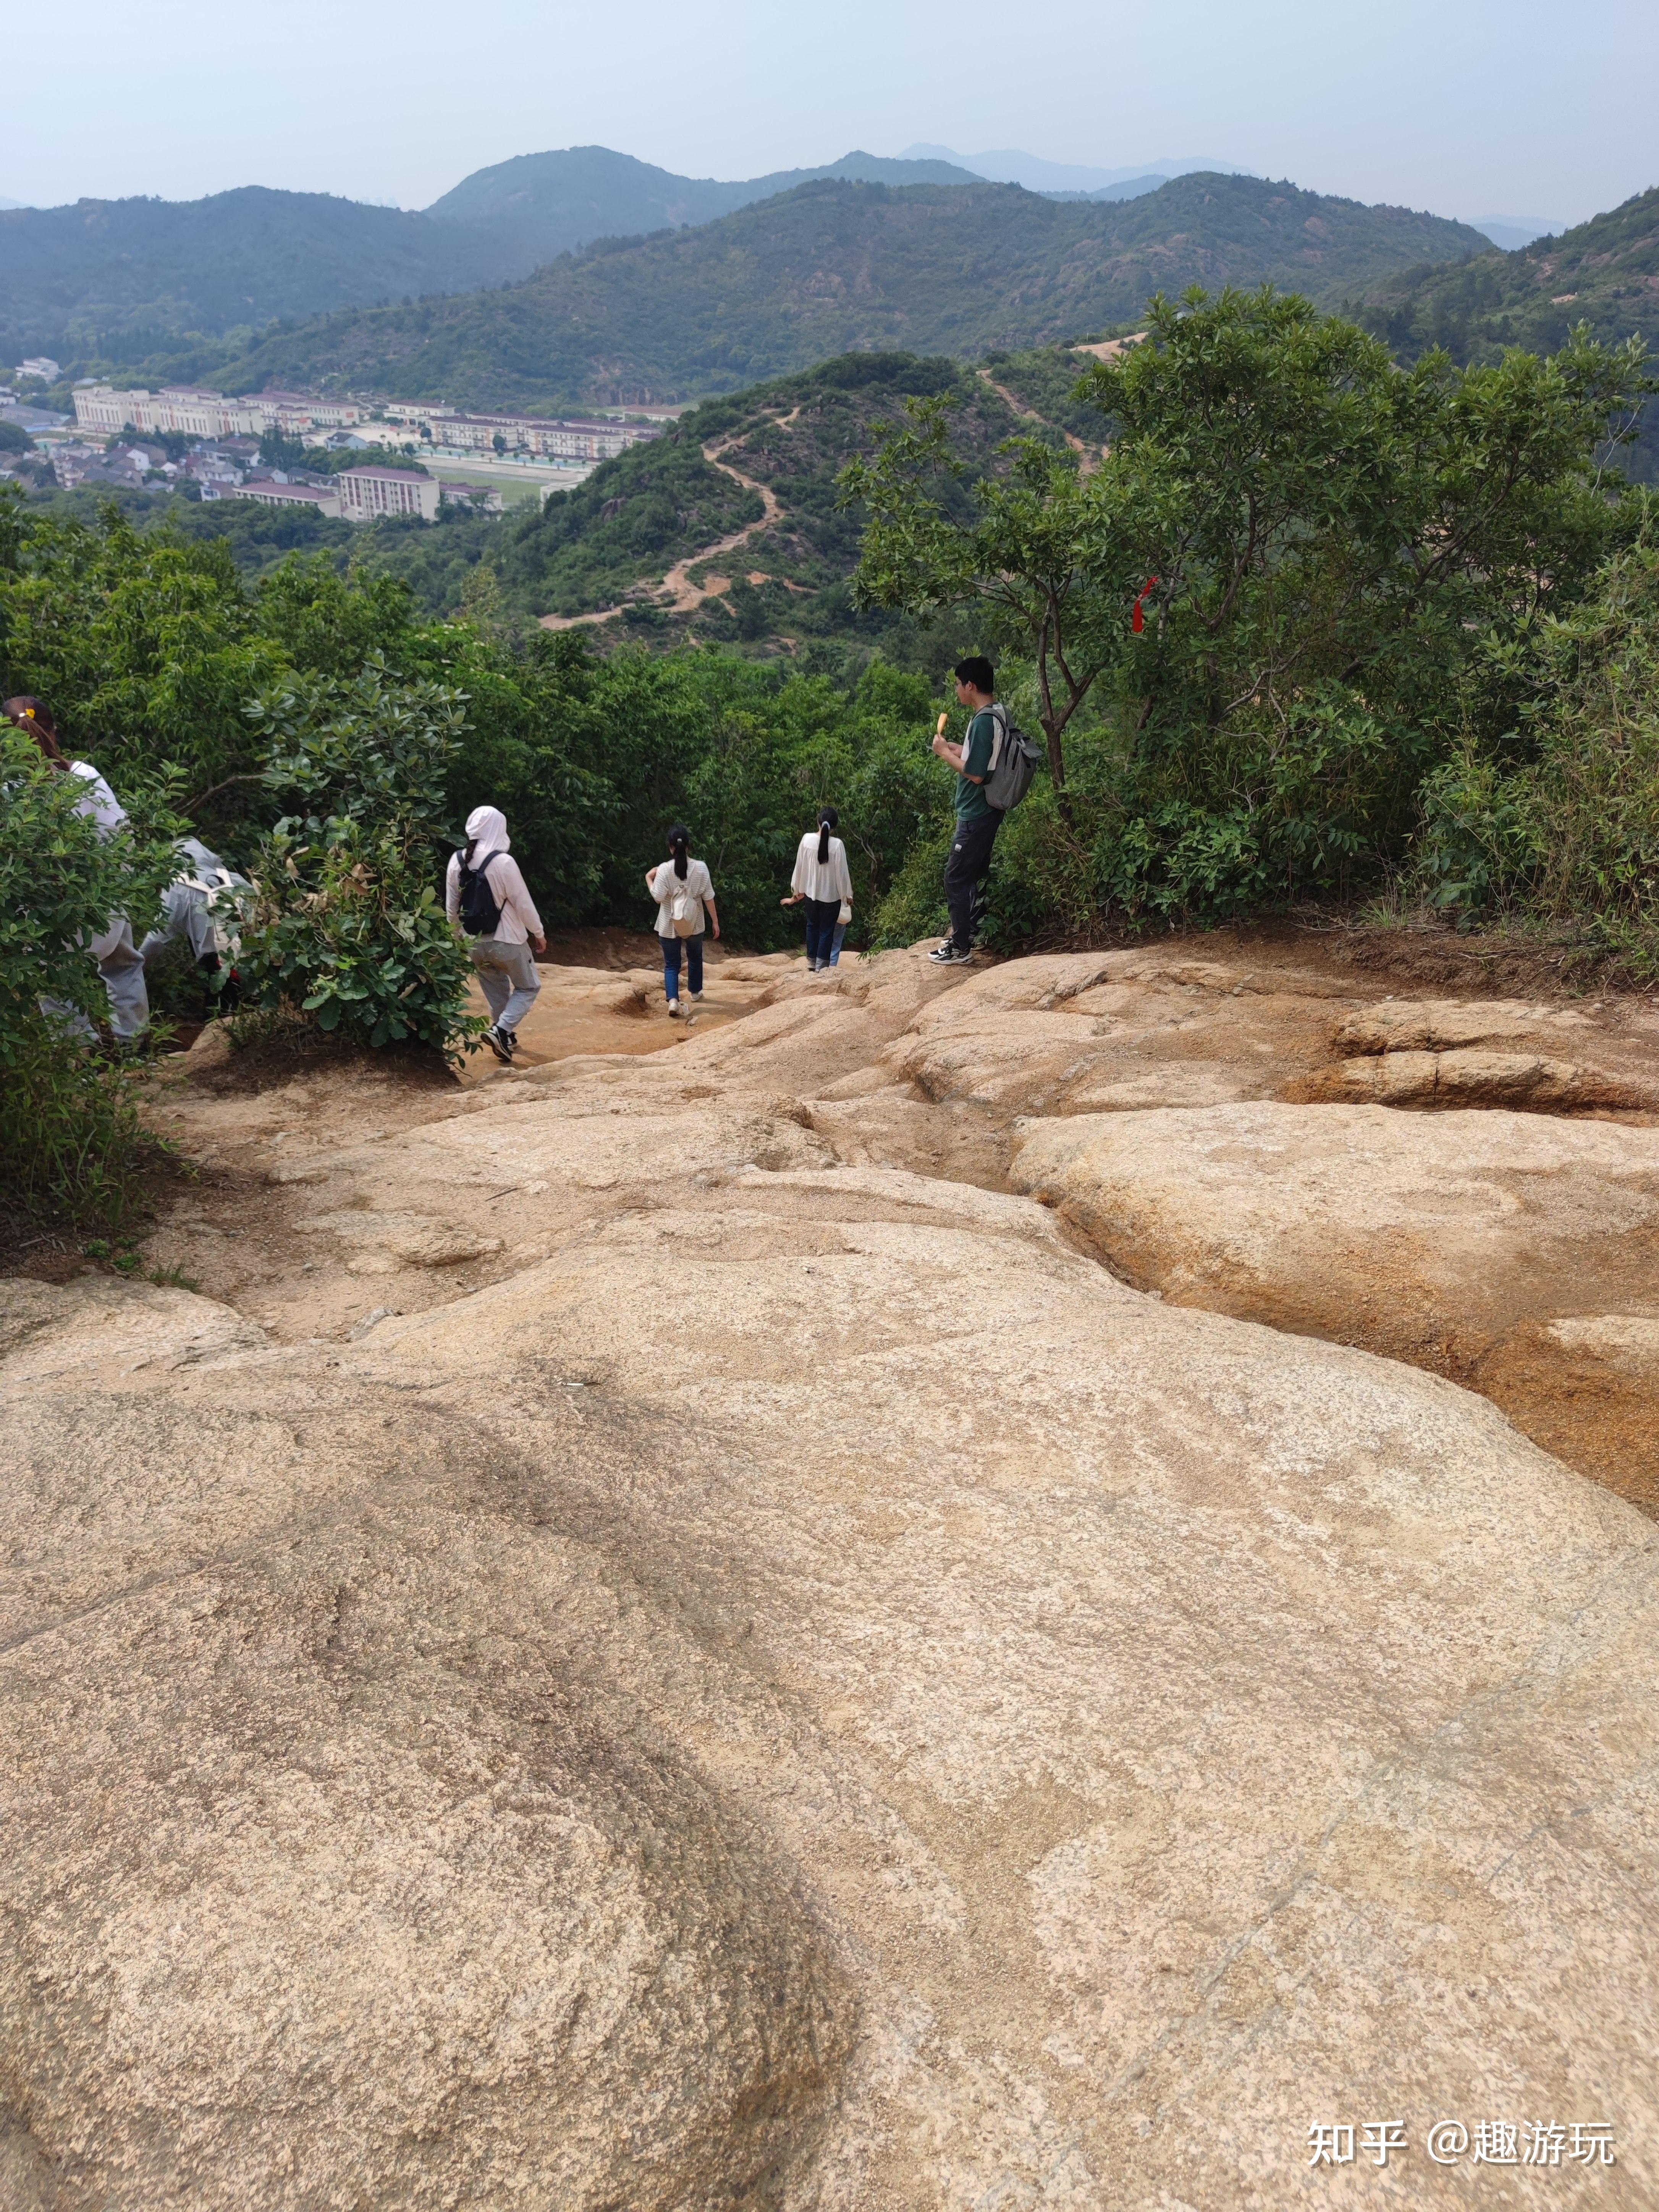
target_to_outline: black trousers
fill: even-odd
[[[971,950],[980,904],[975,890],[988,872],[994,841],[1002,818],[1001,814],[994,811],[983,817],[958,822],[945,872],[945,887],[951,921],[951,940],[959,950]]]

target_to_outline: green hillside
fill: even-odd
[[[528,613],[569,615],[618,606],[624,628],[677,629],[709,638],[842,634],[855,620],[846,586],[858,561],[862,513],[842,507],[836,480],[848,460],[871,447],[874,422],[895,417],[905,396],[954,390],[962,400],[964,450],[989,466],[994,446],[1023,426],[1009,406],[981,378],[947,359],[860,352],[703,405],[684,416],[670,437],[608,463],[577,489],[550,500],[539,514],[504,525],[494,560],[509,599]],[[725,556],[689,568],[690,587],[716,586],[695,609],[676,611],[659,590],[666,571],[747,526],[749,534]],[[766,522],[761,492],[770,492],[776,513]]]
[[[1412,269],[1369,288],[1363,311],[1365,321],[1404,358],[1413,359],[1431,346],[1442,345],[1460,362],[1498,359],[1507,345],[1547,354],[1559,349],[1574,325],[1587,320],[1599,337],[1613,340],[1634,332],[1659,338],[1659,187],[1655,187],[1569,231],[1510,252],[1490,250],[1456,267]]]
[[[0,345],[15,356],[39,349],[132,363],[157,352],[159,375],[205,374],[220,356],[210,345],[198,364],[178,340],[204,339],[390,299],[456,292],[526,276],[545,262],[593,240],[702,222],[818,177],[847,177],[896,184],[969,184],[970,173],[939,161],[885,161],[855,151],[833,164],[735,181],[686,179],[599,146],[523,156],[471,174],[422,214],[322,195],[246,187],[185,203],[145,198],[0,210]]]
[[[1489,251],[1457,267],[1414,269],[1375,286],[1350,310],[1407,362],[1433,346],[1443,346],[1458,363],[1496,361],[1511,345],[1545,355],[1559,349],[1576,325],[1587,322],[1597,337],[1613,343],[1634,334],[1659,347],[1659,186],[1557,236],[1542,238],[1516,252]],[[1639,443],[1631,457],[1631,471],[1639,480],[1659,483],[1659,425],[1650,403]]]
[[[15,353],[44,345],[58,354],[124,356],[173,334],[262,328],[277,318],[310,316],[347,303],[462,288],[518,274],[524,266],[482,234],[435,223],[425,216],[327,196],[249,187],[188,203],[139,198],[0,211],[0,343]]]
[[[1370,208],[1249,178],[1193,174],[1129,203],[1060,204],[1011,185],[911,186],[822,181],[672,236],[607,243],[555,263],[521,283],[477,295],[342,313],[276,336],[222,373],[238,386],[313,380],[459,404],[539,409],[682,398],[735,388],[854,349],[974,356],[1047,343],[1133,321],[1152,291],[1273,283],[1328,303],[1364,289],[1399,267],[1464,258],[1486,242],[1468,227],[1393,208]]]

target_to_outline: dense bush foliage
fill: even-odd
[[[1048,734],[1064,883],[1045,862],[1041,896],[1000,901],[1004,910],[1224,918],[1276,900],[1352,896],[1407,860],[1428,792],[1465,746],[1502,758],[1534,641],[1595,590],[1599,566],[1641,526],[1644,501],[1599,462],[1647,386],[1638,347],[1607,349],[1582,336],[1550,362],[1518,352],[1462,371],[1432,352],[1401,374],[1374,339],[1300,301],[1266,295],[1154,304],[1147,341],[1091,369],[1080,389],[1095,404],[1110,451],[1086,477],[1071,453],[1013,441],[1007,474],[979,477],[975,515],[960,520],[942,492],[959,473],[948,397],[912,404],[877,457],[847,473],[872,515],[860,581],[866,598],[920,610],[972,605],[988,634],[1029,658],[1036,679],[1030,714]]]
[[[84,1222],[119,1226],[141,1138],[129,1071],[100,1049],[88,1051],[67,1041],[76,1012],[97,1019],[106,1012],[101,984],[84,945],[124,912],[140,934],[153,917],[161,888],[174,872],[167,788],[152,783],[132,792],[131,822],[115,836],[102,836],[89,816],[75,811],[83,787],[44,760],[33,743],[6,727],[0,731],[0,1205],[27,1215],[47,1210]]]
[[[48,697],[76,751],[98,762],[121,793],[167,766],[197,833],[274,894],[271,859],[280,822],[286,905],[260,907],[261,989],[301,983],[301,901],[349,935],[368,923],[352,902],[362,866],[382,889],[386,909],[412,915],[414,877],[441,889],[442,864],[471,806],[488,801],[507,811],[518,856],[550,927],[600,921],[651,925],[641,877],[662,856],[668,824],[685,817],[720,887],[722,920],[734,940],[763,947],[795,941],[799,923],[778,909],[797,839],[826,799],[842,808],[859,890],[856,942],[923,826],[948,810],[949,777],[922,743],[934,703],[929,682],[873,659],[851,690],[830,675],[705,648],[662,655],[635,648],[597,657],[582,634],[507,635],[478,595],[471,621],[422,622],[402,581],[362,568],[341,574],[327,555],[291,556],[251,585],[240,579],[222,547],[165,532],[139,533],[113,505],[94,524],[12,503],[0,579],[0,682]],[[411,716],[422,734],[412,750],[398,737],[398,776],[422,759],[433,782],[417,799],[381,778],[375,753]],[[388,825],[404,860],[366,859],[362,840]],[[323,967],[348,949],[306,939],[303,960]],[[345,1018],[345,1000],[331,992],[311,1010]],[[359,680],[371,665],[378,706],[368,709]]]
[[[291,807],[258,842],[252,863],[253,891],[243,902],[236,966],[246,1002],[270,1012],[309,1015],[323,1030],[341,1030],[372,1047],[409,1040],[446,1052],[483,1025],[463,1012],[471,964],[433,884],[433,858],[444,822],[446,775],[459,749],[463,708],[455,694],[436,685],[393,684],[378,656],[350,683],[325,677],[252,702],[248,714],[264,745],[264,785]]]
[[[1416,884],[1431,902],[1463,915],[1529,914],[1579,928],[1595,949],[1617,956],[1630,971],[1646,979],[1659,975],[1659,544],[1646,538],[1611,560],[1595,592],[1570,611],[1546,622],[1498,671],[1503,690],[1516,700],[1516,722],[1496,745],[1470,740],[1426,779],[1422,792],[1423,828],[1413,858]]]

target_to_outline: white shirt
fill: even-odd
[[[483,872],[491,891],[501,912],[493,939],[499,944],[523,944],[530,938],[544,936],[541,921],[516,861],[509,854],[497,854],[489,860]],[[461,854],[457,851],[451,855],[446,876],[446,910],[452,927],[459,927],[461,881]]]
[[[128,819],[126,812],[115,798],[106,781],[91,763],[76,760],[69,764],[71,775],[84,781],[86,788],[76,802],[75,811],[94,817],[100,831],[108,835]]]
[[[838,837],[830,836],[827,860],[820,862],[817,857],[820,832],[813,830],[801,838],[792,879],[792,890],[819,902],[851,902],[853,893],[844,844]]]
[[[682,879],[676,875],[672,859],[664,861],[653,872],[651,879],[653,894],[659,905],[656,930],[660,938],[672,938],[677,934],[672,915],[672,904],[678,890],[685,890],[696,902],[696,935],[707,926],[702,901],[715,896],[708,866],[702,860],[688,855],[687,875]]]

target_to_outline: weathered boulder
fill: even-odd
[[[939,1103],[966,1102],[1003,1113],[1060,1115],[1267,1097],[1328,1060],[1334,1011],[1340,1012],[1342,988],[1314,974],[1280,970],[1259,976],[1252,968],[1131,952],[1036,957],[986,970],[922,1009],[880,1056],[893,1081],[907,1081]]]
[[[1576,1465],[1645,1502],[1655,1503],[1652,1423],[1634,1419],[1645,1382],[1609,1376],[1585,1340],[1548,1326],[1587,1313],[1659,1311],[1659,1130],[1496,1110],[1414,1115],[1369,1107],[1252,1103],[1201,1111],[1099,1115],[1029,1121],[1020,1129],[1011,1174],[1015,1187],[1056,1203],[1126,1279],[1169,1297],[1382,1352],[1480,1384],[1535,1433],[1540,1401],[1571,1396],[1582,1378],[1619,1403],[1595,1435],[1571,1445],[1570,1421],[1553,1420],[1549,1441]],[[1523,1367],[1498,1349],[1512,1337],[1528,1350]],[[1627,1438],[1609,1457],[1614,1431]]]

